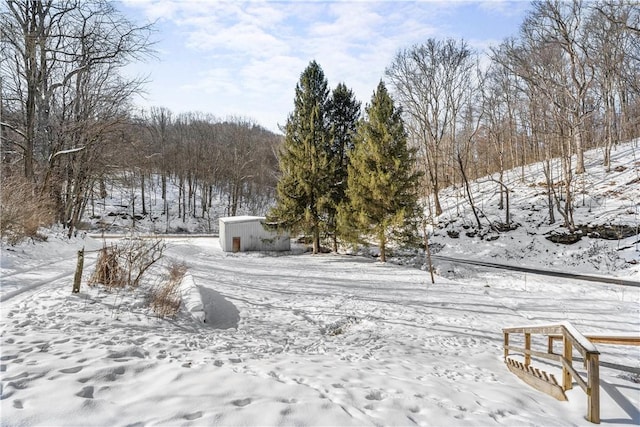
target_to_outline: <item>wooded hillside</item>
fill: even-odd
[[[10,241],[37,234],[39,226],[58,222],[72,235],[92,198],[103,196],[108,180],[127,180],[129,188],[139,188],[143,197],[132,207],[137,215],[147,215],[145,191],[152,176],[159,177],[165,202],[167,179],[179,184],[179,217],[205,217],[218,196],[228,216],[241,210],[262,215],[275,203],[283,138],[244,118],[220,119],[211,114],[197,113],[177,114],[160,107],[141,112],[132,107],[132,96],[144,89],[144,79],[124,78],[123,66],[153,56],[152,26],[129,21],[110,2],[6,0],[0,7],[1,36],[0,63],[0,125],[2,190],[2,236]],[[441,190],[453,184],[462,184],[480,229],[486,226],[479,220],[470,180],[491,174],[502,190],[500,204],[508,210],[505,170],[541,161],[545,162],[546,207],[550,223],[560,220],[569,231],[577,229],[573,219],[576,177],[584,172],[583,151],[599,146],[604,166],[609,167],[612,147],[640,135],[640,12],[635,2],[625,0],[589,2],[535,1],[516,38],[508,39],[484,52],[474,51],[465,40],[432,40],[399,49],[384,75],[393,99],[401,108],[409,145],[418,150],[416,160],[423,177],[419,190],[431,221],[442,213]],[[325,213],[327,237],[335,238],[337,203],[327,203]],[[354,130],[354,125],[340,135],[340,128],[326,129],[327,138],[336,141]],[[344,193],[344,172],[333,195]],[[561,159],[561,168],[552,168],[553,158]],[[503,226],[510,227],[510,217],[506,214]],[[344,170],[345,152],[339,155]],[[348,94],[353,105],[360,104]]]

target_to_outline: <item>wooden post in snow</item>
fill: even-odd
[[[84,259],[84,248],[78,251],[78,257],[74,280],[72,293],[79,293],[80,291],[81,281],[83,269]]]
[[[572,341],[568,338],[566,332],[563,335],[563,343],[564,347],[563,352],[563,359],[562,376],[563,380],[562,383],[562,387],[565,391],[573,389],[572,380],[572,372],[566,367],[572,365],[573,355],[573,348]]]
[[[423,220],[422,225],[423,223],[423,230],[425,245],[425,249],[427,257],[428,266],[430,274],[432,284],[435,284],[435,282],[433,270],[433,266],[431,256],[428,239],[428,234],[426,224],[426,220]]]
[[[588,382],[588,410],[587,417],[588,421],[596,424],[600,424],[600,392],[599,369],[599,354],[595,353],[587,353],[586,358]]]

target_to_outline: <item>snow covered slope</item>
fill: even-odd
[[[607,173],[601,163],[603,154],[596,149],[585,154],[586,174],[574,177],[575,225],[583,227],[608,226],[613,233],[624,227],[636,234],[627,237],[611,240],[585,236],[579,242],[569,245],[553,243],[545,238],[554,233],[568,233],[563,227],[560,215],[556,214],[556,222],[551,225],[549,220],[542,164],[534,164],[524,168],[524,181],[521,167],[505,173],[505,183],[511,191],[510,202],[512,221],[520,225],[517,229],[500,233],[494,231],[483,235],[472,229],[475,223],[469,204],[464,197],[462,188],[446,188],[441,195],[444,213],[437,219],[441,228],[437,228],[431,242],[436,243],[434,251],[441,255],[532,267],[547,268],[569,272],[616,276],[640,281],[640,196],[640,139],[617,147],[613,153],[611,171]],[[498,184],[485,178],[471,184],[475,202],[483,214],[482,221],[486,233],[490,222],[505,222],[505,210],[498,210],[499,200]],[[448,275],[447,267],[439,270],[440,274]],[[459,238],[449,237],[457,233]]]

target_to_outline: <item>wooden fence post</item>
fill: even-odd
[[[504,332],[504,356],[505,362],[509,355],[509,348],[508,350],[509,342],[509,334],[508,332]]]
[[[80,291],[81,280],[83,271],[84,255],[84,248],[78,251],[78,257],[74,280],[72,293],[79,293]]]
[[[589,393],[588,398],[588,411],[587,418],[590,422],[598,424],[600,423],[600,401],[599,370],[599,354],[588,353],[586,356],[587,362],[587,381]]]
[[[563,358],[566,360],[563,362],[562,375],[563,379],[562,382],[562,386],[565,391],[572,389],[572,375],[570,371],[565,367],[564,363],[565,361],[568,365],[572,365],[572,353],[573,355],[572,342],[568,338],[565,331],[563,334]]]
[[[424,240],[425,248],[430,275],[432,285],[433,284],[435,284],[434,273],[434,272],[429,245],[428,238],[428,234],[426,226],[426,219],[422,221],[423,228]]]
[[[526,351],[524,357],[524,363],[526,367],[530,366],[531,362],[531,352],[530,354],[531,346],[531,333],[526,333],[524,334],[525,338],[525,349]]]

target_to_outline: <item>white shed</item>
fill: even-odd
[[[261,251],[286,251],[290,250],[290,239],[287,233],[279,232],[266,229],[264,225],[266,217],[244,216],[237,216],[233,217],[225,217],[219,219],[219,240],[223,251],[228,252]]]

